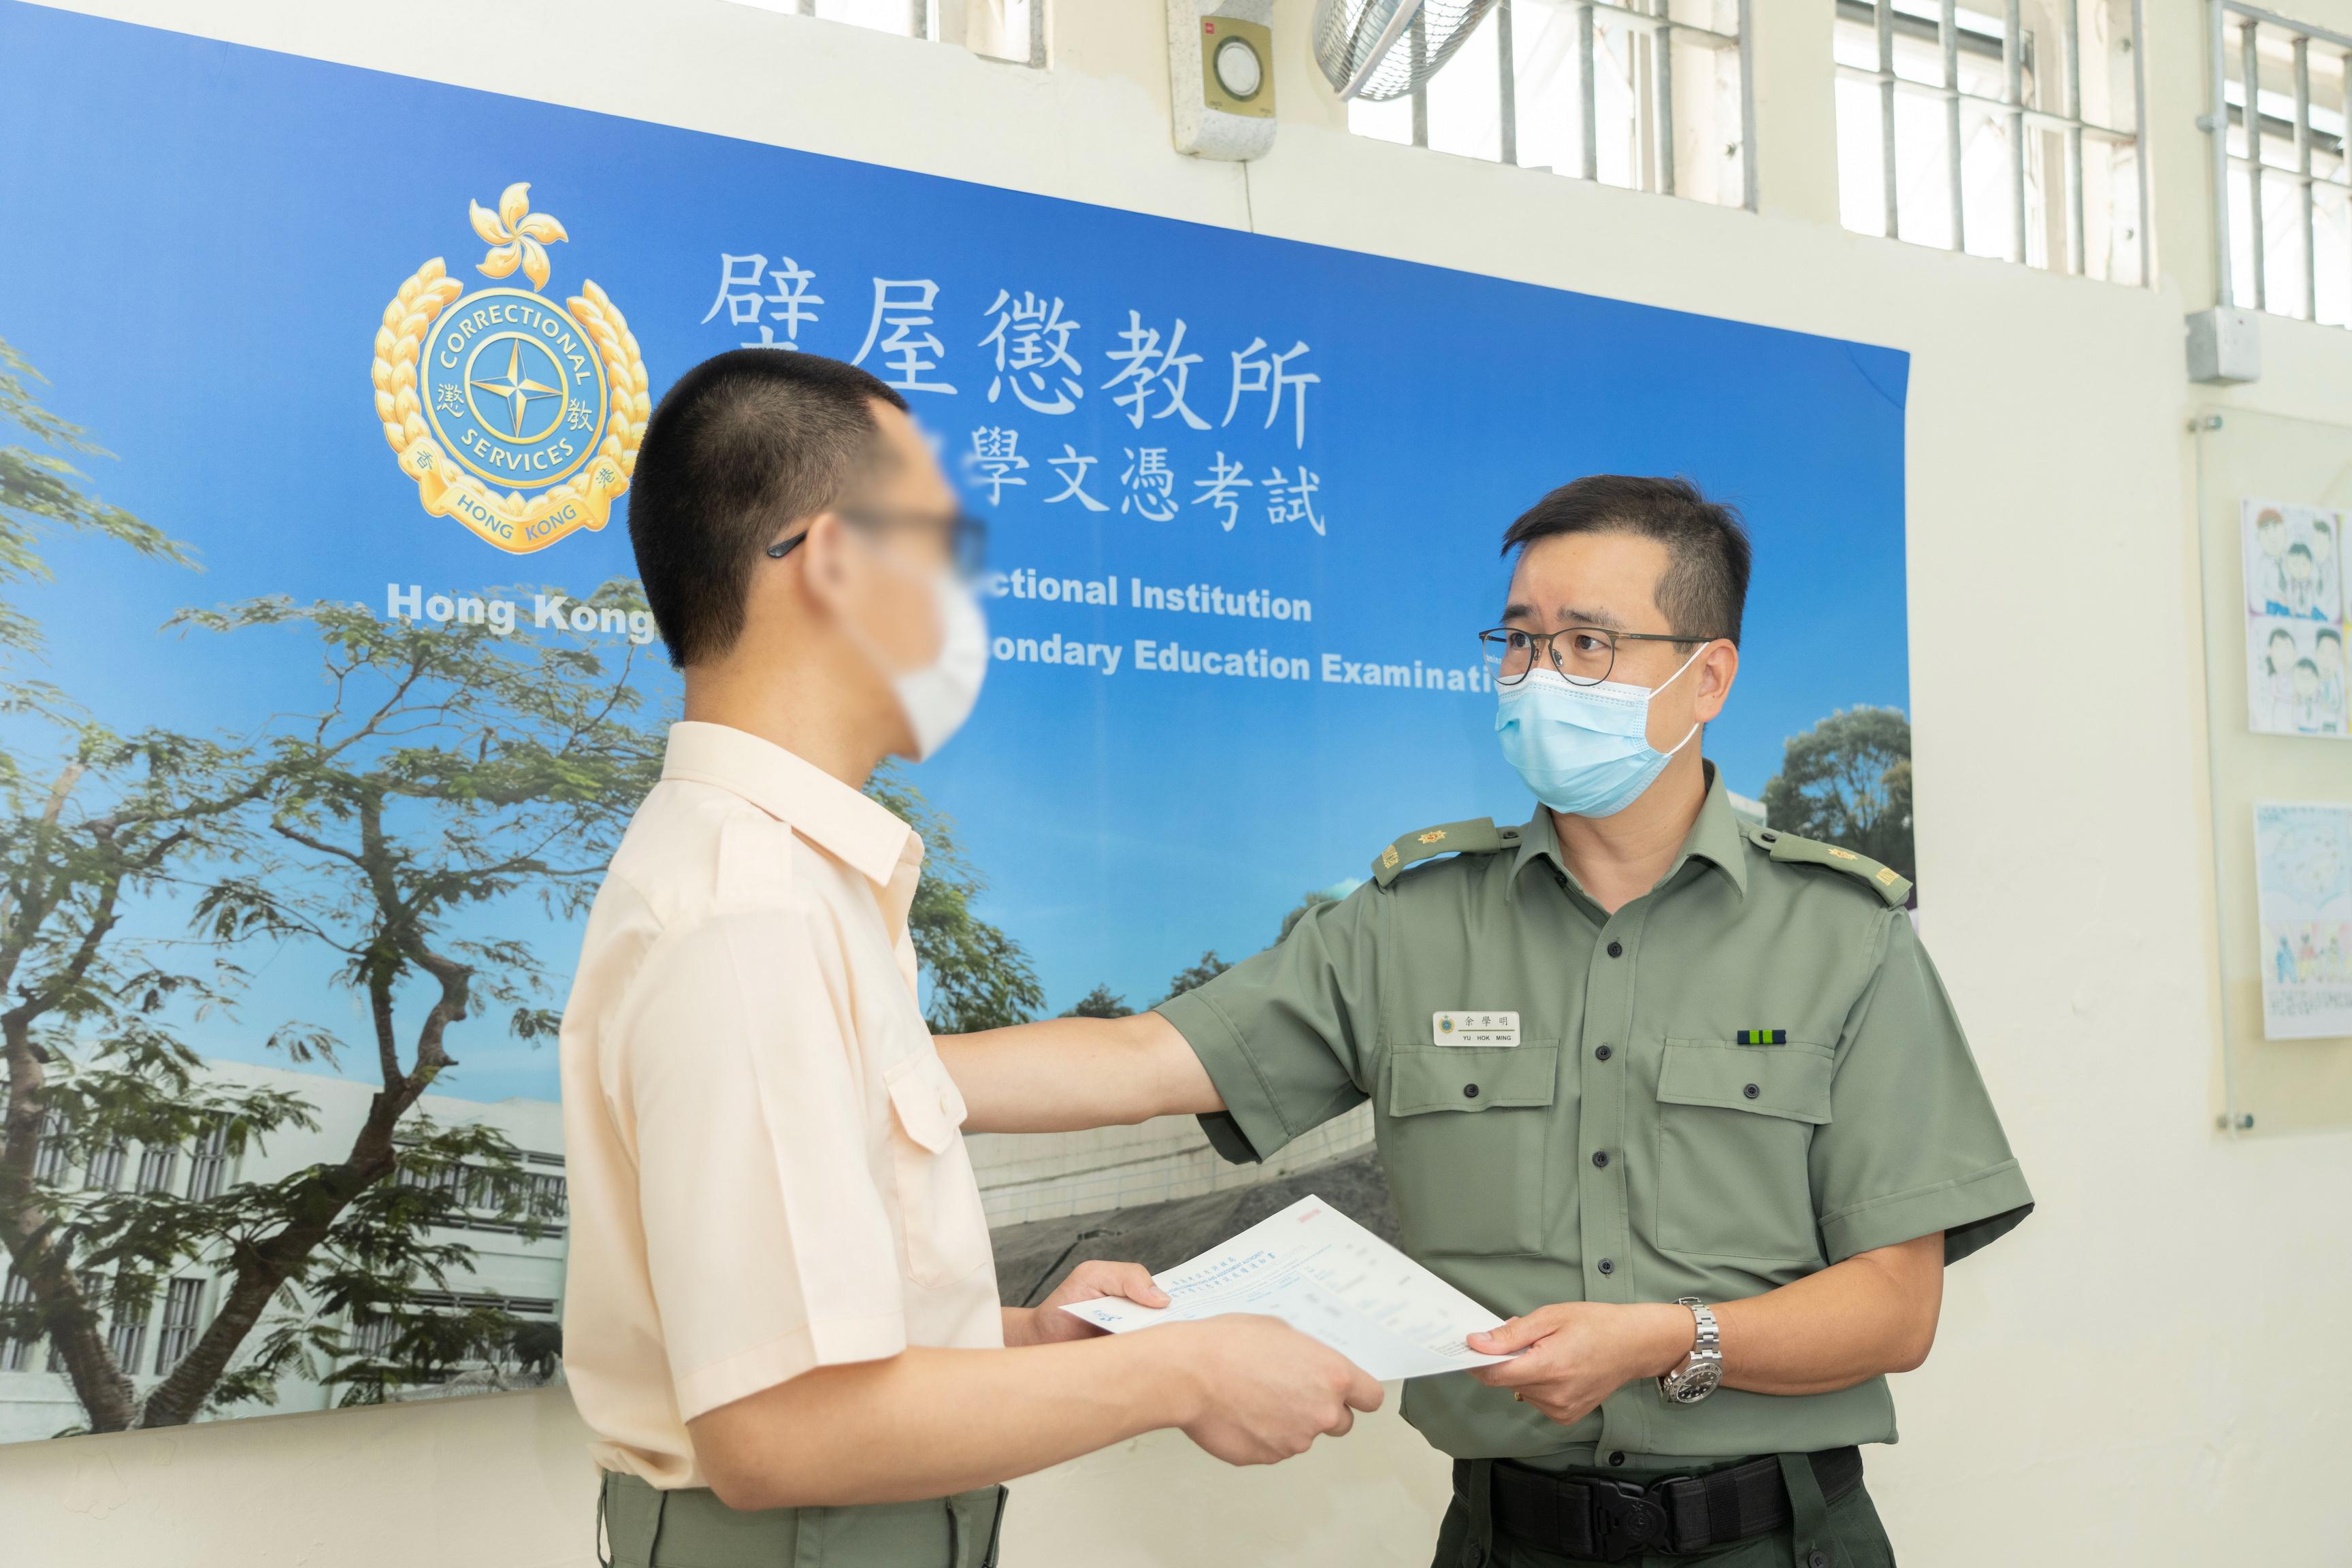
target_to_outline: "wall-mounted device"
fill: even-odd
[[[1177,151],[1202,157],[1239,161],[1259,157],[1271,149],[1276,131],[1271,25],[1274,0],[1167,0],[1174,143]]]
[[[2189,314],[2187,319],[2187,345],[2189,379],[2194,383],[2214,384],[2244,384],[2261,379],[2259,314],[2252,310],[2221,306]]]

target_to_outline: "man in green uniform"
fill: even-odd
[[[2032,1205],[1943,988],[1906,918],[1907,881],[1854,852],[1741,822],[1696,742],[1732,694],[1750,552],[1737,517],[1680,480],[1595,475],[1549,494],[1506,533],[1517,559],[1500,626],[1486,632],[1503,750],[1541,804],[1523,826],[1458,821],[1406,834],[1376,858],[1370,882],[1307,913],[1278,946],[1134,1019],[1055,1020],[940,1043],[979,1131],[1055,1131],[1193,1111],[1229,1158],[1258,1160],[1368,1098],[1408,1252],[1511,1321],[1473,1348],[1518,1354],[1491,1368],[1410,1384],[1404,1414],[1457,1463],[1437,1568],[1631,1562],[1869,1568],[1893,1556],[1862,1481],[1858,1445],[1895,1437],[1886,1373],[1920,1365],[1934,1340],[1944,1267],[2013,1228]]]

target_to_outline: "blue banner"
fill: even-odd
[[[1743,512],[1758,546],[1738,689],[1706,746],[1734,791],[1760,796],[1789,738],[1854,705],[1907,707],[1903,489],[1905,355],[1892,351],[899,171],[0,3],[0,336],[45,378],[38,399],[112,455],[73,454],[87,489],[181,543],[186,564],[86,529],[55,531],[14,600],[46,638],[37,675],[110,728],[248,738],[329,700],[316,635],[280,626],[216,637],[163,627],[182,609],[277,595],[633,656],[649,721],[677,699],[647,620],[602,586],[631,575],[625,479],[646,409],[687,366],[743,343],[851,358],[902,389],[992,531],[987,596],[995,659],[975,721],[933,763],[901,776],[953,825],[980,883],[974,910],[1025,952],[1047,1013],[1099,987],[1147,1006],[1195,954],[1255,952],[1307,892],[1341,889],[1402,833],[1465,816],[1521,821],[1532,805],[1497,754],[1475,634],[1498,618],[1504,526],[1552,486],[1591,471],[1685,475]],[[278,930],[240,950],[234,1006],[187,1011],[179,1036],[206,1060],[289,1065],[275,1019],[320,1016],[355,1040],[340,1070],[372,1079],[349,952]],[[554,1053],[488,1005],[461,1023],[436,1097],[553,1099]],[[560,1006],[577,919],[510,887],[464,919],[537,944],[542,1006]],[[204,900],[194,881],[147,889],[131,927],[174,933]],[[29,777],[59,742],[23,725],[13,743]]]

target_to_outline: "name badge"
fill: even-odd
[[[1433,1040],[1439,1046],[1475,1047],[1515,1047],[1520,1044],[1519,1016],[1514,1011],[1475,1012],[1476,1011],[1436,1012],[1433,1016]]]

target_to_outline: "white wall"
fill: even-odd
[[[1245,173],[1169,152],[1161,12],[1155,0],[1062,0],[1050,74],[708,0],[412,0],[391,27],[379,9],[278,0],[105,0],[84,8],[263,45],[807,149],[1908,349],[1912,669],[1927,932],[2042,1205],[2019,1233],[1953,1271],[1940,1346],[1897,1390],[1906,1441],[1872,1455],[1874,1489],[1910,1564],[2352,1562],[2352,1497],[2336,1474],[2352,1443],[2352,1373],[2334,1345],[2352,1288],[2352,1134],[2228,1139],[2213,1131],[2215,1046],[2188,412],[2215,398],[2183,379],[2181,315],[2209,302],[2196,12],[2183,0],[2149,3],[2161,289],[2113,289],[1847,234],[1837,228],[1828,36],[1832,0],[1763,0],[1757,12],[1763,215],[1620,192],[1346,136],[1295,46],[1279,51],[1284,122],[1275,153]],[[11,1563],[581,1564],[590,1481],[564,1396],[547,1394],[60,1443],[0,1452],[0,1509]],[[1006,1540],[1009,1564],[1425,1562],[1444,1469],[1390,1419],[1282,1471],[1223,1473],[1157,1438],[1023,1483]],[[2352,422],[2352,333],[2266,321],[2264,381],[2221,400]],[[2309,18],[2352,31],[2352,0],[2296,0]],[[1310,0],[1279,0],[1277,18],[1295,45]],[[2094,685],[2122,646],[2136,656],[2130,679]]]

